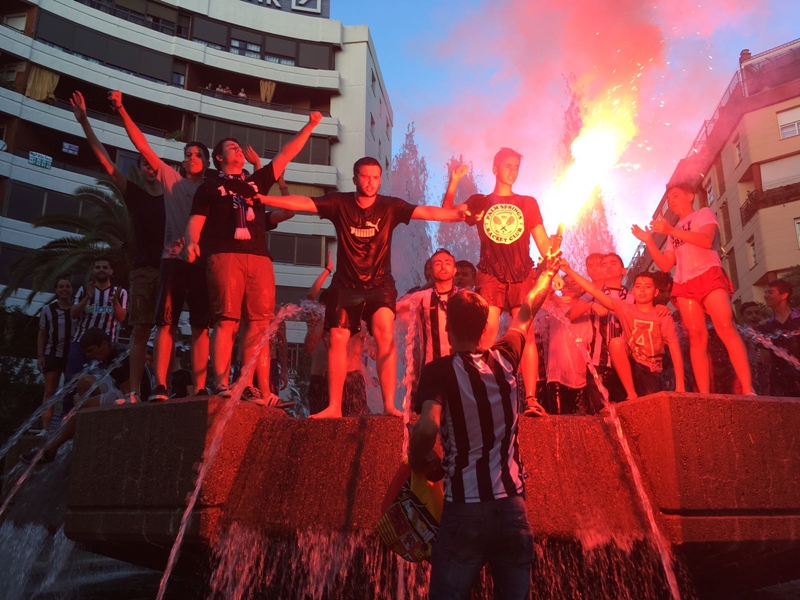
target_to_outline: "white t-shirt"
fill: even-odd
[[[691,232],[699,232],[703,226],[711,224],[715,225],[717,229],[710,249],[705,248],[668,236],[665,251],[673,251],[676,256],[676,262],[674,282],[683,283],[704,273],[715,266],[722,266],[719,254],[720,243],[718,222],[714,214],[707,206],[688,215],[677,223],[675,228]]]
[[[185,245],[185,231],[189,217],[195,192],[200,184],[191,181],[183,177],[174,169],[161,160],[156,171],[157,178],[163,189],[165,204],[165,230],[164,247],[162,258],[175,259],[181,259],[181,253]]]

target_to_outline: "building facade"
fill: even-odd
[[[696,185],[696,208],[708,206],[717,216],[723,253],[723,264],[731,278],[735,291],[733,299],[737,306],[746,301],[762,302],[765,283],[781,276],[790,268],[800,265],[800,39],[756,55],[742,50],[740,65],[711,119],[705,122],[686,158],[679,162],[671,180],[689,181]],[[640,245],[629,266],[629,276],[644,269],[657,270],[644,245]],[[678,218],[670,212],[664,195],[653,216],[661,215],[674,224]],[[659,236],[656,241],[662,248],[666,240]]]
[[[388,173],[391,159],[392,110],[368,27],[346,26],[329,18],[329,0],[213,0],[6,0],[0,4],[0,195],[0,286],[8,283],[10,265],[27,252],[65,234],[61,231],[32,227],[31,222],[38,215],[57,212],[79,214],[84,208],[72,195],[78,186],[94,184],[103,175],[67,102],[75,89],[83,93],[93,129],[123,172],[128,173],[138,155],[106,99],[107,90],[120,89],[129,113],[146,135],[151,146],[167,163],[180,164],[184,142],[199,139],[211,148],[218,139],[231,136],[251,145],[266,163],[307,121],[309,111],[319,111],[325,116],[304,149],[285,171],[285,179],[292,193],[314,196],[335,190],[352,191],[352,162],[365,155],[376,157]],[[269,234],[268,243],[275,262],[278,303],[299,301],[325,264],[326,250],[335,244],[334,227],[312,215],[299,215]],[[51,296],[40,293],[30,310],[35,310]],[[21,289],[11,299],[19,304],[29,293]],[[218,87],[231,89],[231,94],[216,91]]]

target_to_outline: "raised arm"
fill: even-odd
[[[596,301],[606,308],[610,310],[613,308],[613,304],[609,296],[604,293],[602,289],[573,270],[569,264],[565,261],[562,261],[561,268],[566,274],[571,276],[582,289],[594,297]]]
[[[124,196],[127,191],[127,179],[121,172],[116,165],[111,159],[102,143],[98,139],[89,122],[86,110],[85,102],[81,92],[75,91],[70,99],[70,103],[73,109],[74,115],[77,121],[81,126],[91,149],[102,166],[114,184]]]
[[[309,197],[301,196],[267,196],[258,194],[253,197],[265,205],[273,207],[292,211],[318,213],[316,205]]]
[[[327,253],[327,260],[325,268],[315,280],[309,289],[308,294],[308,299],[316,301],[325,282],[331,274],[333,270],[333,266],[332,251],[329,249]]]
[[[525,298],[517,314],[513,319],[509,329],[514,329],[527,336],[527,332],[535,315],[541,307],[552,290],[551,283],[559,268],[560,260],[557,256],[553,256],[549,252],[545,253],[541,271],[534,287]]]
[[[676,258],[674,252],[668,251],[662,253],[655,243],[652,233],[649,229],[643,229],[634,224],[631,229],[632,233],[636,238],[645,243],[646,247],[654,261],[661,271],[668,272],[673,268],[676,262]]]
[[[421,205],[417,205],[412,214],[412,219],[435,221],[456,222],[464,220],[468,213],[465,208],[449,209],[433,206]]]
[[[120,91],[114,90],[107,93],[112,106],[117,112],[122,120],[126,131],[131,141],[147,163],[156,171],[159,167],[161,161],[157,154],[151,148],[144,135],[128,114],[122,103],[122,95]]]
[[[281,177],[288,163],[296,157],[308,140],[314,128],[318,125],[322,118],[321,113],[314,111],[309,114],[309,122],[290,140],[284,145],[272,161],[275,177]]]
[[[469,171],[469,165],[465,164],[456,167],[450,172],[450,176],[448,186],[444,195],[442,204],[442,208],[448,209],[452,209],[457,189],[460,182],[466,175]]]

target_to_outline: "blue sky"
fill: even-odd
[[[442,194],[445,163],[451,155],[463,153],[483,176],[484,188],[491,185],[490,161],[492,152],[506,141],[527,157],[516,191],[542,198],[559,170],[552,162],[566,99],[565,75],[581,76],[591,61],[606,62],[594,46],[582,54],[574,51],[575,30],[568,23],[585,28],[591,16],[568,14],[558,6],[539,5],[531,0],[463,0],[454,4],[415,0],[400,2],[368,2],[364,0],[331,0],[331,17],[349,25],[369,25],[394,112],[393,143],[396,152],[409,122],[416,122],[417,140],[431,172],[430,191],[434,199]],[[661,65],[650,71],[650,81],[640,100],[639,134],[621,161],[637,167],[616,170],[606,192],[618,250],[627,261],[637,245],[628,232],[632,222],[645,223],[662,194],[663,185],[679,159],[685,156],[704,118],[709,118],[738,65],[739,52],[747,47],[755,54],[800,37],[800,2],[785,0],[756,1],[736,0],[664,0],[664,6],[643,4],[643,0],[622,0],[630,8],[631,40],[651,40],[654,26],[662,45]],[[598,25],[596,34],[627,38],[625,30],[616,29],[619,3],[608,0],[573,0],[570,6],[589,12],[604,4],[615,7],[608,29]],[[549,230],[548,206],[544,203],[541,207]],[[540,74],[537,78],[525,72],[528,64]],[[636,47],[620,47],[634,58]],[[477,112],[472,114],[464,104],[474,104]],[[517,38],[505,29],[518,27]],[[596,86],[606,84],[601,77],[591,83]],[[490,124],[476,124],[485,115]],[[452,117],[448,113],[450,107],[459,107]]]

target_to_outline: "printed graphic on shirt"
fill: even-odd
[[[362,225],[358,227],[350,226],[350,234],[359,238],[373,238],[379,231],[379,225],[381,220],[379,217],[374,223],[368,220]]]
[[[674,247],[676,248],[685,244],[685,241],[673,236],[670,236]],[[690,220],[677,228],[683,231],[690,232],[691,230],[692,220]]]
[[[524,217],[521,209],[517,205],[501,203],[502,204],[496,204],[488,209],[483,219],[484,231],[488,238],[496,243],[503,244],[511,244],[519,239],[525,231]]]
[[[630,345],[635,358],[640,362],[649,363],[656,354],[653,339],[653,329],[656,324],[652,321],[633,319],[634,326],[630,340]]]

